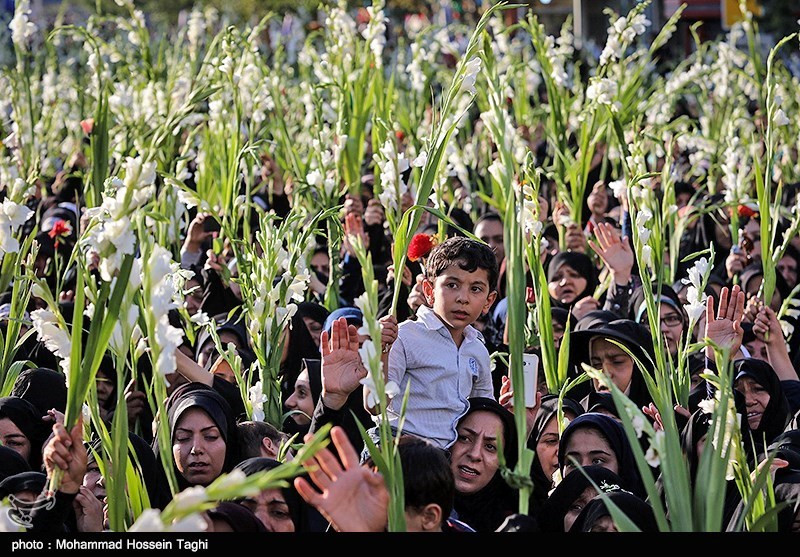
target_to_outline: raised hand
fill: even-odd
[[[352,245],[351,237],[357,237],[361,239],[361,242],[365,249],[369,247],[369,238],[364,230],[362,218],[359,214],[352,212],[345,215],[343,243],[343,249],[352,256],[355,256],[355,252]]]
[[[619,284],[627,284],[630,279],[634,261],[634,255],[627,236],[619,237],[616,233],[613,226],[609,223],[601,222],[594,227],[596,241],[589,240],[589,245],[611,271],[615,282]]]
[[[217,236],[218,232],[214,231],[205,231],[204,226],[205,220],[212,217],[207,213],[199,212],[191,222],[187,231],[187,235],[183,247],[185,252],[195,253],[199,252],[203,243],[209,238],[213,238]]]
[[[323,448],[303,464],[318,491],[305,478],[295,478],[294,487],[307,503],[315,507],[332,525],[337,532],[380,532],[385,531],[388,520],[389,493],[381,474],[365,466],[359,465],[359,457],[343,429],[337,426],[331,429],[331,438],[341,461],[328,448]],[[306,435],[306,441],[310,441],[312,435]]]
[[[718,311],[715,312],[713,296],[709,296],[707,303],[705,336],[724,349],[728,349],[731,355],[735,354],[740,348],[744,332],[741,323],[744,315],[745,295],[738,284],[729,291],[728,287],[723,287],[720,293],[720,297]],[[705,353],[713,359],[713,349],[709,346]]]
[[[73,508],[75,512],[77,529],[81,532],[102,532],[104,529],[104,503],[96,497],[88,487],[84,486],[80,486],[79,490],[73,502]]]
[[[366,377],[368,373],[362,362],[359,352],[359,344],[357,328],[348,324],[346,318],[340,318],[333,322],[330,337],[325,330],[321,336],[321,351],[322,355],[321,364],[322,392],[321,397],[324,404],[330,409],[337,410],[343,407],[350,394],[358,388],[360,380]]]
[[[510,412],[514,413],[514,401],[513,397],[514,393],[509,376],[505,375],[502,378],[502,382],[498,398],[498,402]],[[526,418],[527,436],[530,436],[536,416],[541,405],[542,393],[538,391],[536,393],[536,404],[532,407],[526,407]]]
[[[756,337],[768,345],[775,343],[785,343],[782,330],[776,313],[768,306],[762,304],[755,317],[753,324],[753,331]]]
[[[52,477],[53,473],[57,469],[64,471],[59,489],[62,493],[77,494],[82,483],[87,467],[88,458],[86,449],[83,443],[82,430],[82,418],[79,418],[75,426],[69,432],[62,423],[53,424],[53,434],[43,452],[43,458],[48,478]]]

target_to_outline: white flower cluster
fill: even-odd
[[[651,23],[644,14],[639,13],[632,16],[626,17],[620,17],[607,29],[608,36],[606,44],[601,54],[599,62],[601,67],[622,58],[626,49],[633,41],[638,36],[643,34]]]
[[[606,78],[592,77],[586,91],[586,97],[589,102],[594,104],[610,106],[615,113],[621,108],[621,103],[615,100],[618,94],[618,86],[616,81]]]
[[[37,29],[36,24],[29,20],[29,16],[31,12],[29,0],[20,0],[16,2],[14,16],[9,24],[9,28],[12,34],[12,40],[15,45],[22,50],[26,49],[30,39],[36,33]]]
[[[46,309],[38,309],[31,312],[31,317],[33,329],[35,330],[39,341],[44,343],[45,347],[61,359],[60,366],[65,375],[66,383],[69,384],[71,341],[70,335],[66,332],[64,322],[56,314]]]
[[[14,235],[21,227],[34,213],[33,211],[26,206],[12,201],[13,197],[4,199],[0,208],[0,256],[6,253],[15,253],[19,251],[20,245],[18,240]]]
[[[380,171],[380,177],[381,191],[378,198],[386,209],[396,210],[401,207],[402,197],[410,190],[402,175],[412,166],[421,168],[427,163],[427,153],[423,152],[411,162],[406,157],[405,153],[397,153],[393,132],[389,131],[389,136],[383,145],[373,157]]]
[[[705,257],[700,257],[688,271],[688,278],[682,278],[681,283],[688,285],[687,294],[687,303],[684,307],[689,318],[689,330],[693,329],[694,325],[702,316],[706,309],[707,297],[704,291],[707,278],[710,268],[709,260]]]
[[[362,37],[366,40],[370,47],[377,68],[382,68],[382,58],[384,47],[386,43],[386,25],[388,18],[384,15],[383,10],[384,2],[380,0],[375,0],[372,6],[366,8],[370,18],[368,25],[362,32]]]
[[[90,260],[96,256],[100,258],[98,268],[103,280],[110,282],[120,268],[123,256],[133,254],[136,244],[136,238],[130,218],[132,212],[152,199],[155,193],[155,162],[144,162],[141,157],[127,157],[124,166],[124,180],[116,177],[107,180],[102,205],[85,211],[89,219],[86,235],[81,239],[81,243],[88,248],[87,253]]]
[[[309,166],[309,171],[306,176],[306,182],[319,196],[324,199],[323,204],[329,206],[329,202],[338,198],[341,192],[341,185],[338,180],[336,166],[347,141],[347,135],[334,135],[330,128],[326,124],[320,131],[319,137],[312,140],[312,148],[319,156],[313,158]]]
[[[171,254],[167,249],[155,243],[146,264],[150,290],[149,295],[150,306],[149,310],[153,315],[155,326],[153,333],[154,338],[149,339],[151,347],[158,346],[158,356],[154,366],[155,371],[164,376],[174,373],[176,368],[175,350],[183,342],[183,330],[172,326],[169,322],[168,313],[171,309],[177,308],[180,304],[175,300],[180,299],[183,283],[185,279],[180,273],[180,265],[172,260]]]

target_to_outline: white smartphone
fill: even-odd
[[[539,356],[535,354],[524,353],[523,356],[523,365],[524,399],[526,407],[531,408],[535,406],[536,402],[536,395],[538,383],[538,378]],[[512,386],[513,389],[513,381]]]

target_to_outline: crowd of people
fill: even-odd
[[[488,209],[475,218],[457,209],[452,216],[469,235],[449,225],[447,237],[430,241],[433,249],[404,268],[402,301],[394,315],[385,302],[379,322],[385,379],[409,394],[390,399],[388,416],[399,443],[405,486],[406,524],[409,531],[605,531],[617,528],[605,503],[613,500],[643,532],[659,529],[610,388],[597,379],[564,393],[551,393],[541,372],[536,406],[527,409],[527,446],[536,453],[529,475],[533,485],[528,514],[519,514],[519,494],[502,475],[503,467],[513,469],[518,458],[512,392],[507,368],[489,356],[507,349],[504,232],[502,217]],[[180,346],[165,406],[173,463],[163,462],[153,413],[144,390],[149,371],[145,362],[124,394],[131,444],[152,508],[163,508],[171,499],[164,466],[174,467],[179,490],[206,485],[234,469],[248,474],[277,467],[296,453],[299,445],[321,427],[331,423],[333,445],[317,454],[294,485],[219,505],[204,515],[210,531],[386,531],[389,494],[359,430],[376,433],[380,417],[368,403],[363,380],[369,374],[360,355],[364,321],[355,300],[363,291],[360,266],[349,241],[342,248],[339,308],[330,313],[323,304],[327,249],[321,235],[307,301],[300,303],[285,333],[279,378],[285,420],[278,424],[248,418],[237,381],[255,381],[247,372],[256,360],[240,310],[235,267],[211,246],[218,232],[203,227],[214,216],[199,212],[188,226],[180,264],[195,273],[186,285],[185,306],[189,313],[210,312],[222,345],[235,347],[245,369],[238,379],[208,333]],[[680,359],[679,340],[707,338],[730,349],[744,449],[754,466],[771,455],[776,496],[787,503],[779,514],[781,530],[797,529],[796,415],[800,407],[797,345],[786,337],[776,314],[796,280],[797,250],[792,247],[780,261],[777,294],[769,305],[760,301],[758,214],[742,220],[742,236],[751,243],[749,253],[732,250],[723,225],[704,230],[705,220],[698,218],[685,234],[680,249],[692,253],[695,237],[715,234],[718,256],[708,281],[706,314],[688,331],[684,284],[664,285],[654,293],[661,331],[652,332],[627,228],[630,224],[624,201],[613,198],[606,183],[599,180],[588,195],[586,228],[566,225],[567,248],[559,249],[557,224],[550,223],[551,237],[544,255],[556,348],[570,329],[569,374],[578,375],[582,362],[600,370],[658,425],[660,418],[637,360],[653,371],[655,335],[661,334],[670,358]],[[0,491],[33,532],[99,532],[108,528],[107,502],[98,438],[85,439],[82,422],[69,432],[63,425],[67,388],[54,356],[30,335],[16,357],[30,362],[0,403],[0,437],[2,441]],[[367,195],[343,199],[342,218],[349,235],[361,235],[371,253],[384,300],[390,298],[395,279],[382,206]],[[715,369],[712,349],[690,356],[691,390],[689,408],[675,406],[686,459],[694,479],[712,418],[702,403],[714,394],[702,373]],[[64,189],[40,201],[38,231],[42,276],[52,280],[52,258],[73,248],[81,226],[79,206],[63,198]],[[97,372],[96,391],[100,415],[110,423],[119,399],[110,354]],[[742,497],[732,486],[725,501],[725,527],[735,524]],[[56,469],[64,473],[57,493],[44,488]],[[435,237],[438,223],[422,221],[418,233]],[[595,296],[603,273],[611,276],[610,288]],[[68,283],[60,293],[65,314],[71,302]],[[713,202],[697,192],[690,197],[694,205]],[[233,268],[232,278],[224,278],[222,266]],[[693,210],[688,200],[679,210]],[[33,296],[30,311],[41,302]],[[53,230],[72,231],[58,237]]]
[[[112,346],[103,355],[85,403],[89,410],[70,429],[64,424],[69,393],[63,367],[65,358],[30,317],[54,300],[64,322],[93,330],[82,296],[75,259],[88,256],[80,240],[88,235],[87,190],[94,170],[85,145],[52,179],[40,177],[19,237],[33,236],[36,249],[25,270],[40,278],[19,321],[13,284],[0,298],[1,343],[14,349],[0,404],[0,503],[15,527],[33,533],[88,533],[113,531],[108,509],[125,514],[130,528],[142,507],[162,511],[182,492],[207,487],[227,474],[252,477],[301,458],[302,472],[285,485],[218,502],[199,516],[206,532],[389,532],[392,488],[380,472],[382,433],[393,432],[401,467],[407,532],[580,532],[670,529],[670,482],[662,476],[666,458],[680,458],[691,491],[689,506],[704,502],[710,451],[719,451],[721,415],[713,406],[729,390],[737,422],[725,445],[746,475],[768,471],[752,491],[765,490],[766,510],[754,521],[753,493],[743,493],[741,478],[726,477],[716,524],[724,532],[759,527],[800,532],[800,343],[794,299],[800,263],[800,237],[791,212],[760,214],[754,203],[727,199],[723,180],[711,185],[690,172],[690,150],[675,143],[672,152],[648,153],[650,178],[637,184],[661,202],[668,189],[683,226],[658,260],[673,266],[674,283],[654,282],[641,254],[641,237],[653,227],[607,163],[611,145],[596,144],[577,221],[564,204],[564,183],[544,174],[535,204],[543,233],[538,262],[544,275],[541,287],[527,266],[526,310],[531,317],[546,299],[551,319],[511,323],[509,277],[524,255],[507,250],[511,225],[491,199],[470,194],[456,171],[445,177],[453,202],[441,212],[421,210],[411,187],[402,194],[402,208],[421,216],[406,261],[394,261],[393,222],[377,189],[370,144],[357,189],[337,197],[329,226],[314,223],[308,277],[283,329],[275,390],[267,390],[281,410],[280,421],[258,412],[248,395],[265,376],[263,346],[255,346],[246,296],[236,246],[258,244],[258,230],[287,221],[306,200],[304,190],[327,187],[287,171],[270,151],[259,153],[260,172],[239,191],[246,223],[193,206],[186,214],[176,265],[183,273],[181,307],[168,310],[169,326],[182,333],[164,398],[159,399],[152,348],[121,362]],[[523,411],[517,406],[509,367],[510,327],[526,327],[525,353],[539,356],[535,402]],[[120,433],[141,490],[128,483],[122,505],[106,487],[115,471],[107,435]],[[366,250],[378,286],[375,322],[365,316],[362,296],[366,293],[360,246]],[[688,391],[667,415],[652,380],[660,369],[674,375],[675,392]],[[542,125],[524,145],[542,168],[558,158]],[[366,360],[378,349],[389,402],[381,409]],[[654,453],[651,441],[674,426],[680,431],[680,454]],[[618,394],[642,412],[653,435],[631,438],[631,408],[621,406]],[[765,301],[763,283],[773,279],[761,255],[777,253],[774,295]],[[310,456],[301,456],[318,434],[330,430],[330,443]],[[797,205],[797,183],[779,189],[785,209]],[[568,388],[554,383],[544,366],[567,370]],[[108,270],[94,256],[88,271],[100,276]],[[532,453],[534,458],[522,478],[512,473]],[[183,154],[193,171],[209,161]],[[560,361],[546,363],[543,352],[553,348]],[[552,346],[542,346],[543,329],[552,330]],[[762,239],[766,218],[778,232]],[[161,174],[147,186],[165,186]],[[266,291],[259,302],[276,305]],[[381,332],[367,344],[369,328]],[[764,117],[751,105],[753,121]],[[714,382],[729,375],[730,386]]]

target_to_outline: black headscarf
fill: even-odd
[[[612,417],[599,413],[585,413],[569,423],[563,432],[559,445],[559,467],[563,474],[566,463],[566,449],[571,437],[577,430],[585,428],[592,428],[600,431],[609,443],[616,456],[618,464],[618,474],[633,493],[642,497],[646,497],[646,493],[635,459],[632,449],[622,425]],[[581,472],[575,470],[569,475]]]
[[[690,480],[693,484],[696,479],[699,468],[699,444],[703,438],[708,433],[711,421],[712,414],[708,413],[701,409],[697,409],[692,413],[686,426],[682,429],[680,438],[682,450],[688,461],[690,472]]]
[[[652,507],[641,498],[627,491],[619,490],[605,494],[642,532],[654,533],[659,531]],[[586,505],[571,527],[570,532],[590,532],[592,527],[601,517],[611,516],[604,497],[597,496]]]
[[[547,394],[542,397],[540,406],[534,419],[531,434],[528,440],[527,447],[535,453],[536,449],[545,429],[553,419],[557,419],[558,403],[558,395]],[[532,515],[536,513],[546,499],[552,487],[552,478],[546,477],[539,459],[535,457],[531,467],[531,478],[534,485],[531,499]],[[565,414],[569,412],[575,417],[583,414],[584,410],[580,403],[566,396],[563,400],[563,407]]]
[[[252,511],[240,504],[229,501],[222,501],[217,503],[216,507],[207,511],[209,517],[216,520],[222,520],[228,524],[235,533],[265,533],[268,531],[264,525]]]
[[[287,400],[294,390],[296,380],[301,370],[303,359],[320,359],[320,351],[313,339],[303,319],[303,315],[297,312],[292,317],[285,343],[288,343],[286,360],[281,363],[279,375],[281,379],[281,387],[282,401]]]
[[[581,319],[577,320],[575,327],[571,331],[573,332],[587,330],[602,327],[611,322],[619,319],[619,316],[611,311],[598,309],[599,310],[593,310],[585,314]]]
[[[0,480],[21,473],[30,471],[31,468],[27,461],[16,451],[0,444]]]
[[[35,406],[26,400],[13,396],[0,398],[0,419],[7,418],[11,420],[28,439],[31,447],[28,461],[33,471],[41,470],[43,446],[51,431],[51,426],[42,420],[42,415]]]
[[[543,505],[537,517],[540,530],[544,532],[564,532],[564,518],[575,500],[588,488],[592,486],[592,481],[606,493],[620,489],[627,489],[625,482],[619,475],[602,466],[592,465],[583,468],[582,472],[577,470],[567,476],[557,485]]]
[[[789,462],[788,467],[793,469],[800,470],[800,430],[794,429],[781,433],[773,442],[769,447],[769,454],[774,454],[776,458],[780,458]]]
[[[230,406],[221,395],[211,388],[204,384],[192,382],[178,386],[167,400],[166,405],[171,440],[174,436],[176,427],[181,416],[188,410],[196,407],[205,411],[217,427],[226,444],[226,454],[221,473],[228,473],[238,461],[239,454],[237,441],[235,420]],[[175,471],[181,491],[190,485],[176,468]]]
[[[34,369],[25,369],[20,373],[15,381],[10,394],[26,400],[34,405],[43,416],[50,410],[54,408],[62,413],[66,412],[67,390],[64,374],[49,368],[36,368]]]
[[[556,307],[569,308],[582,298],[593,295],[595,290],[598,285],[598,272],[592,260],[585,254],[578,252],[559,252],[547,263],[547,279],[548,283],[553,281],[557,271],[562,265],[566,265],[572,268],[586,280],[587,284],[583,292],[579,293],[570,304],[563,304],[559,301],[551,298],[551,306]]]
[[[7,477],[0,482],[0,501],[11,495],[16,494],[22,491],[29,491],[38,494],[44,489],[47,480],[47,476],[43,472],[27,471],[15,474]]]
[[[309,383],[309,387],[314,407],[315,409],[321,396],[322,387],[321,368],[321,359],[315,359],[303,358],[301,370],[298,377],[304,368],[308,371]],[[290,415],[285,418],[283,425],[282,430],[289,435],[299,434],[298,439],[302,440],[305,434],[309,432],[310,424],[300,425],[292,418],[294,417]],[[289,410],[284,407],[284,411]]]
[[[488,532],[496,530],[507,516],[518,510],[517,492],[509,486],[498,469],[495,474],[486,486],[474,494],[463,494],[456,491],[453,508],[459,519],[480,532]],[[476,411],[485,411],[493,413],[499,417],[504,427],[503,450],[507,468],[513,469],[517,461],[516,427],[513,414],[493,399],[482,397],[474,397],[469,399],[469,408],[460,421]]]
[[[763,387],[770,394],[770,399],[763,413],[759,426],[756,430],[750,430],[750,437],[755,445],[756,453],[763,453],[766,446],[772,443],[785,429],[792,417],[788,402],[785,396],[780,380],[769,363],[755,358],[743,358],[734,362],[734,381],[745,376],[749,376]],[[745,436],[744,443],[750,443]]]
[[[570,362],[573,373],[579,373],[581,362],[590,364],[590,345],[593,338],[597,337],[615,340],[624,345],[641,363],[651,375],[654,370],[654,364],[655,358],[651,336],[648,330],[634,321],[626,319],[619,319],[600,327],[582,331],[577,331],[571,335],[570,346]],[[634,360],[633,371],[627,395],[639,407],[646,406],[653,401],[638,365]],[[589,391],[594,388],[590,384]]]
[[[305,502],[294,487],[293,482],[289,482],[288,486],[281,489],[286,501],[293,522],[295,526],[295,532],[314,532],[327,530],[327,522],[316,509]],[[255,457],[244,460],[236,465],[235,469],[243,471],[248,477],[259,472],[271,470],[281,465],[281,462],[274,459],[263,457]],[[307,474],[302,476],[307,478]]]
[[[570,331],[574,331],[577,324],[577,320],[571,313],[568,309],[560,307],[552,307],[551,312],[552,318],[557,322],[563,327],[565,328],[568,321],[570,325]]]

